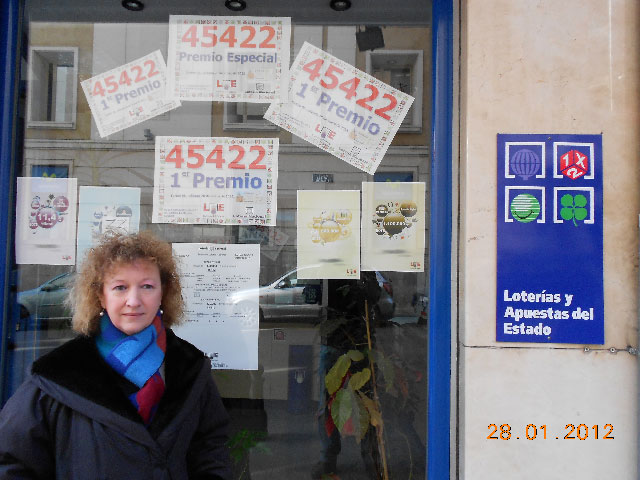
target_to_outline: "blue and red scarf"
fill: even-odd
[[[142,418],[145,425],[149,425],[157,409],[165,389],[165,384],[159,370],[164,360],[166,348],[166,334],[159,311],[151,324],[143,330],[133,335],[127,335],[116,328],[105,312],[101,319],[100,333],[96,338],[96,344],[99,351],[107,363],[118,373],[140,388],[138,391],[129,395],[129,399]]]

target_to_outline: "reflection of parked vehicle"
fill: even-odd
[[[278,278],[272,283],[262,286],[258,290],[260,320],[275,321],[317,322],[322,320],[323,310],[326,305],[323,295],[327,280],[317,279],[299,279],[295,269]],[[381,289],[380,298],[375,307],[375,312],[384,320],[391,318],[395,308],[391,283],[376,271],[376,276]],[[234,293],[231,298],[234,304],[239,305],[250,300],[252,295],[256,294],[255,290],[245,290]]]
[[[71,312],[65,303],[73,278],[73,273],[65,273],[55,277],[36,288],[17,293],[17,300],[20,310],[20,329],[31,330],[60,330],[70,328]]]

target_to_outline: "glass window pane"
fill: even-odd
[[[322,473],[336,472],[341,479],[379,479],[386,468],[389,479],[425,479],[427,406],[426,395],[428,273],[424,272],[378,271],[361,273],[360,280],[298,279],[297,248],[297,191],[302,190],[362,190],[362,182],[425,182],[429,186],[430,91],[430,2],[413,2],[411,9],[392,9],[386,1],[370,2],[367,13],[354,9],[341,19],[327,6],[298,13],[269,0],[252,15],[292,16],[291,60],[306,41],[417,98],[374,176],[365,173],[262,118],[267,104],[182,101],[182,106],[102,139],[79,82],[159,49],[167,60],[168,14],[154,12],[151,4],[137,17],[109,8],[92,13],[63,0],[55,6],[30,1],[25,17],[28,45],[22,79],[28,84],[22,162],[17,169],[17,177],[76,178],[78,186],[129,187],[140,188],[140,230],[149,230],[171,243],[260,244],[258,370],[214,370],[213,374],[232,418],[232,448],[236,478],[271,479],[321,478]],[[276,226],[252,226],[152,223],[155,137],[168,135],[181,136],[279,138],[279,155]],[[20,264],[15,269],[16,294],[12,314],[13,324],[10,334],[10,375],[5,378],[8,393],[15,391],[36,359],[74,336],[70,328],[70,311],[64,302],[75,266]],[[369,50],[356,40],[364,25],[379,25],[385,46]],[[114,213],[95,211],[95,232],[102,232],[104,218],[116,213],[118,200],[114,198]],[[207,6],[193,15],[231,15],[225,8]],[[362,221],[370,221],[369,212],[362,212]],[[354,394],[342,388],[351,382]],[[174,4],[175,11],[183,12],[183,5]],[[421,264],[429,265],[426,250]],[[384,435],[375,427],[384,423]],[[425,236],[429,217],[427,201]]]

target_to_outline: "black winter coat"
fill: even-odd
[[[146,428],[126,394],[137,390],[136,386],[116,373],[99,354],[93,338],[77,337],[36,361],[32,368],[32,374],[10,399],[0,414],[0,479],[118,480],[122,479],[159,480],[227,479],[231,477],[229,456],[226,444],[229,419],[211,375],[210,363],[198,349],[167,330],[167,348],[165,358],[166,390],[150,427]]]

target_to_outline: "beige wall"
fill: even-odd
[[[459,439],[461,479],[506,478],[535,479],[615,477],[637,479],[638,361],[623,349],[638,346],[638,251],[640,100],[640,4],[635,0],[538,0],[461,0],[461,56],[460,263],[460,288]],[[584,352],[585,345],[507,344],[495,342],[496,226],[496,135],[502,133],[603,134],[605,333],[605,344]],[[507,441],[486,439],[489,424],[510,424],[521,438]],[[590,425],[590,437],[584,441],[563,439],[568,423]],[[526,424],[547,425],[548,439],[525,440],[523,436]],[[592,425],[613,424],[615,440],[593,439]]]

